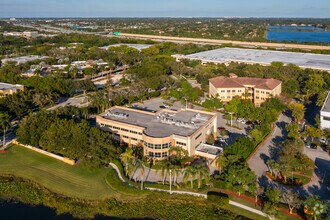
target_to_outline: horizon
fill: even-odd
[[[23,18],[119,18],[172,18],[189,18],[193,17],[202,18],[234,17],[251,18],[329,18],[330,4],[329,0],[316,0],[312,2],[309,0],[290,0],[292,1],[280,0],[274,2],[270,0],[252,0],[248,1],[242,0],[233,0],[229,2],[221,0],[205,0],[201,2],[197,0],[139,0],[141,1],[127,0],[120,1],[114,0],[96,0],[92,1],[88,0],[29,0],[29,3],[24,0],[1,0],[0,7],[0,13],[2,18],[8,18],[12,17]]]

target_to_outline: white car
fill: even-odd
[[[320,140],[321,143],[326,143],[328,139],[325,137],[321,137]]]

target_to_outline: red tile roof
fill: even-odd
[[[233,78],[221,76],[209,79],[210,83],[217,88],[238,88],[247,86],[251,86],[255,88],[263,89],[268,90],[272,90],[282,83],[281,81],[274,79],[253,78],[249,77],[243,77]]]

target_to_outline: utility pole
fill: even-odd
[[[231,115],[231,123],[230,124],[232,128],[232,118],[233,112],[229,112],[227,113]]]

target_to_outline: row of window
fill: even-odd
[[[256,90],[256,93],[260,93],[259,92],[262,94],[266,94],[264,93],[269,94],[271,93],[269,92],[268,92]]]
[[[328,121],[330,121],[330,117],[324,117],[323,115],[323,120]]]
[[[181,142],[177,141],[176,140],[176,145],[186,146],[186,143]]]
[[[235,93],[236,91],[236,90],[227,90],[228,94],[230,92]],[[225,93],[227,91],[225,90],[221,90],[221,93]],[[243,91],[241,90],[237,90],[238,91],[237,92],[241,93]]]
[[[170,147],[171,147],[171,143],[159,144],[154,144],[146,142],[144,142],[144,144],[147,148],[154,149],[166,149]]]
[[[262,97],[261,98],[258,96],[256,96],[256,99],[266,100],[266,98]]]
[[[149,157],[156,158],[163,158],[168,157],[168,152],[158,153],[149,152],[148,155]]]
[[[113,129],[120,130],[126,132],[132,133],[135,134],[142,135],[142,133],[140,132],[135,131],[126,129],[124,128],[122,128],[110,125],[105,124],[101,124],[101,126],[107,127]]]
[[[196,140],[203,134],[201,133],[195,137],[195,141]]]

